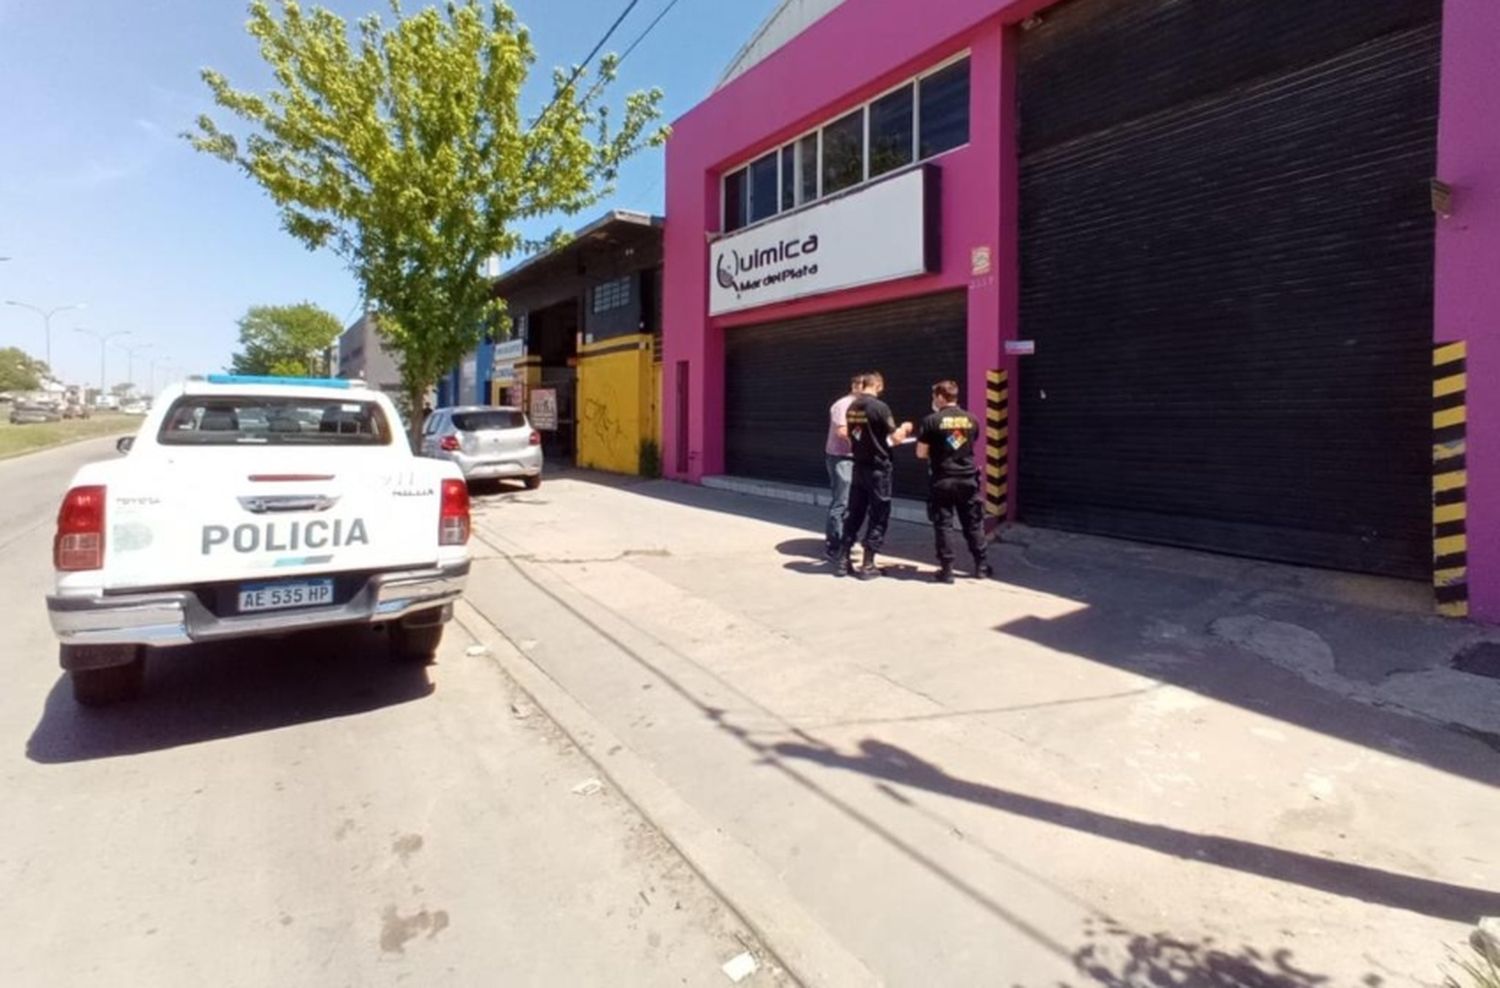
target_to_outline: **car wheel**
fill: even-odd
[[[392,658],[399,662],[420,665],[432,664],[443,634],[443,623],[414,626],[396,624],[391,631],[390,645]]]
[[[144,655],[139,653],[128,664],[90,669],[72,669],[69,674],[75,699],[81,705],[91,707],[101,707],[133,699],[139,696],[143,688],[145,666]]]
[[[525,478],[524,483],[527,490],[536,490],[541,486],[542,477],[539,473]]]

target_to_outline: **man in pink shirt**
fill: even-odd
[[[864,375],[857,375],[850,380],[850,392],[830,405],[828,432],[825,447],[825,456],[831,489],[831,498],[825,533],[826,554],[831,561],[837,559],[841,550],[843,528],[847,514],[853,471],[852,451],[847,426],[847,411],[860,392],[864,382]]]

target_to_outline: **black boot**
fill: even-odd
[[[981,580],[988,579],[993,576],[993,569],[985,556],[976,556],[975,561],[974,578]]]
[[[852,567],[852,562],[850,554],[850,550],[841,548],[833,558],[834,562],[834,575],[837,577],[844,577],[849,575]]]
[[[953,584],[955,581],[954,569],[951,563],[943,563],[934,576],[934,581],[943,584]]]
[[[876,553],[868,548],[864,550],[862,566],[859,567],[858,575],[861,580],[870,580],[878,578],[883,575],[876,563]]]

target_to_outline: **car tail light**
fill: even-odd
[[[60,571],[84,571],[102,568],[105,542],[105,506],[106,488],[102,486],[82,486],[73,488],[65,495],[59,511],[54,546],[54,567]]]
[[[533,446],[541,445],[542,440],[539,432],[534,430],[530,432],[529,440],[529,444]]]
[[[440,439],[439,444],[440,449],[444,451],[457,451],[460,447],[460,443],[456,435],[445,435]]]
[[[467,543],[470,533],[470,501],[466,481],[453,479],[444,479],[442,483],[442,495],[440,519],[439,545],[463,545]]]

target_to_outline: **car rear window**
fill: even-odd
[[[452,417],[455,428],[461,431],[476,431],[521,428],[525,426],[524,416],[521,412],[514,410],[491,409],[477,411],[455,412]]]
[[[343,399],[289,398],[270,396],[200,396],[179,397],[164,418],[157,442],[167,445],[389,445],[392,431],[380,406],[373,402]]]

